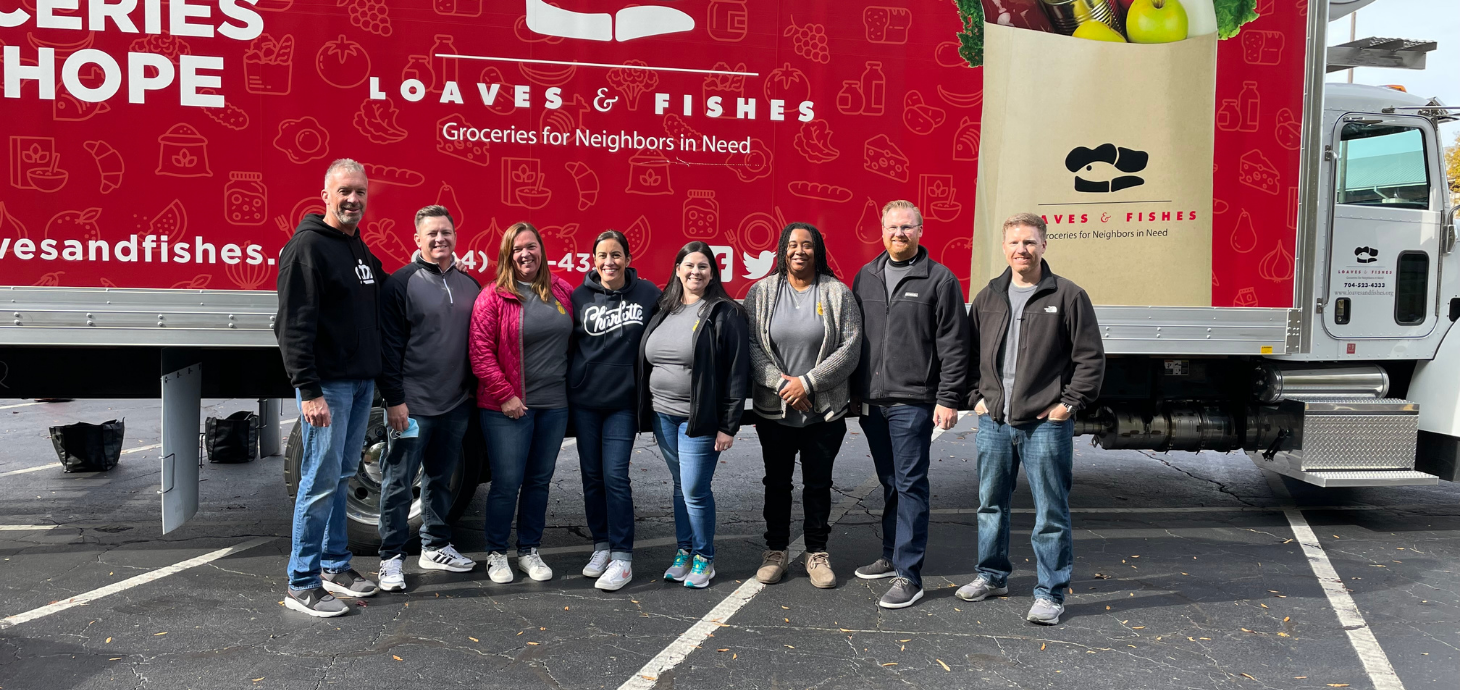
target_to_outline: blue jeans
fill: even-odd
[[[417,472],[421,473],[420,491],[422,523],[420,535],[423,548],[438,549],[451,544],[451,531],[446,519],[451,506],[450,479],[460,464],[463,439],[474,403],[469,399],[450,411],[437,415],[410,415],[418,423],[419,433],[416,438],[395,438],[383,463],[379,532],[381,539],[379,554],[382,560],[403,556],[409,533],[409,510],[414,498],[412,488]]]
[[[877,475],[883,489],[884,504],[882,517],[883,557],[891,561],[898,575],[906,578],[921,589],[921,573],[928,535],[930,491],[928,477],[934,406],[928,403],[891,406],[870,406],[870,413],[860,421],[869,445]]]
[[[687,418],[655,412],[654,424],[656,440],[673,479],[673,496],[677,543],[679,548],[713,561],[715,553],[713,541],[716,523],[715,504],[711,484],[720,453],[714,450],[715,436],[687,437]]]
[[[603,410],[575,407],[572,413],[577,436],[587,524],[596,550],[609,549],[611,559],[631,561],[634,541],[634,513],[629,468],[630,459],[637,432],[636,416],[632,409]]]
[[[549,487],[568,422],[568,407],[548,409],[529,409],[521,419],[511,419],[501,412],[485,409],[479,410],[482,429],[489,452],[492,479],[487,498],[485,525],[486,548],[490,552],[506,553],[515,507],[517,524],[517,545],[519,554],[540,546],[545,525]]]
[[[1055,422],[1044,421],[1018,426],[997,423],[987,415],[981,415],[976,442],[978,458],[980,506],[978,510],[979,559],[977,571],[997,586],[1004,586],[1013,567],[1009,558],[1010,506],[1020,464],[1024,466],[1035,507],[1035,522],[1030,541],[1037,560],[1038,582],[1033,595],[1062,604],[1072,576],[1073,540],[1068,498],[1072,483],[1073,421]]]
[[[355,475],[362,456],[365,435],[373,400],[374,384],[369,380],[336,380],[321,382],[323,397],[330,411],[331,423],[329,427],[316,427],[299,418],[303,450],[293,518],[291,554],[288,567],[289,587],[295,590],[306,590],[321,587],[320,568],[335,573],[350,568],[352,555],[348,548],[346,505],[350,479]],[[302,395],[296,389],[296,402],[302,406]]]

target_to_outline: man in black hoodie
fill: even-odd
[[[274,330],[300,407],[303,450],[296,495],[286,607],[314,616],[329,617],[347,614],[348,606],[331,596],[362,597],[375,595],[379,588],[350,567],[345,497],[359,464],[374,391],[373,381],[383,372],[378,315],[378,294],[387,275],[360,237],[357,229],[366,207],[368,180],[360,163],[342,158],[331,163],[325,175],[325,214],[306,214],[280,256],[278,286],[279,309]]]

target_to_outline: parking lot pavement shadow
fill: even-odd
[[[135,684],[137,678],[132,672],[125,652],[114,650],[105,652],[72,643],[0,633],[0,680],[0,687],[12,688],[69,688],[79,686],[94,678],[101,679],[125,680],[129,684]]]

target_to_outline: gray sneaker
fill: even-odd
[[[894,577],[896,573],[892,563],[887,558],[880,558],[871,564],[856,569],[855,574],[858,578],[865,579],[878,579]]]
[[[378,593],[379,589],[375,583],[365,578],[352,568],[334,574],[326,571],[321,574],[322,585],[325,590],[332,594],[342,597],[369,597],[374,596]]]
[[[974,581],[961,587],[955,592],[955,596],[963,601],[974,602],[981,601],[992,596],[1007,596],[1009,590],[1007,586],[999,587],[994,586],[985,576],[979,575]]]
[[[1059,623],[1059,619],[1065,609],[1063,605],[1046,598],[1036,598],[1026,617],[1027,621],[1043,625],[1055,625]]]
[[[710,580],[716,576],[713,563],[699,555],[695,555],[690,573],[684,579],[684,586],[690,588],[707,588],[710,584]]]
[[[321,588],[315,588],[307,590],[298,590],[288,589],[284,603],[287,608],[310,616],[323,618],[341,616],[348,613],[349,607],[343,602],[337,599]]]
[[[922,598],[924,594],[923,589],[915,585],[906,577],[894,577],[890,588],[879,601],[878,605],[883,608],[894,609],[906,608]]]
[[[691,557],[689,552],[683,549],[679,549],[672,564],[665,572],[663,577],[667,581],[682,581],[686,578],[690,571],[691,565]]]

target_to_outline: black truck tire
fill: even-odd
[[[349,547],[355,555],[375,555],[381,542],[378,530],[381,474],[380,463],[388,453],[391,440],[386,430],[384,409],[376,407],[371,409],[360,465],[349,485],[350,494],[347,501]],[[451,500],[447,523],[452,525],[464,514],[470,504],[479,483],[486,480],[486,452],[477,417],[472,414],[462,445],[461,461],[449,482]],[[296,496],[303,453],[301,423],[296,423],[287,440],[284,455],[284,468],[286,489],[290,497]],[[409,521],[411,537],[406,541],[411,552],[419,549],[419,541],[415,539],[422,522],[418,474],[413,485],[414,500],[411,505]]]

